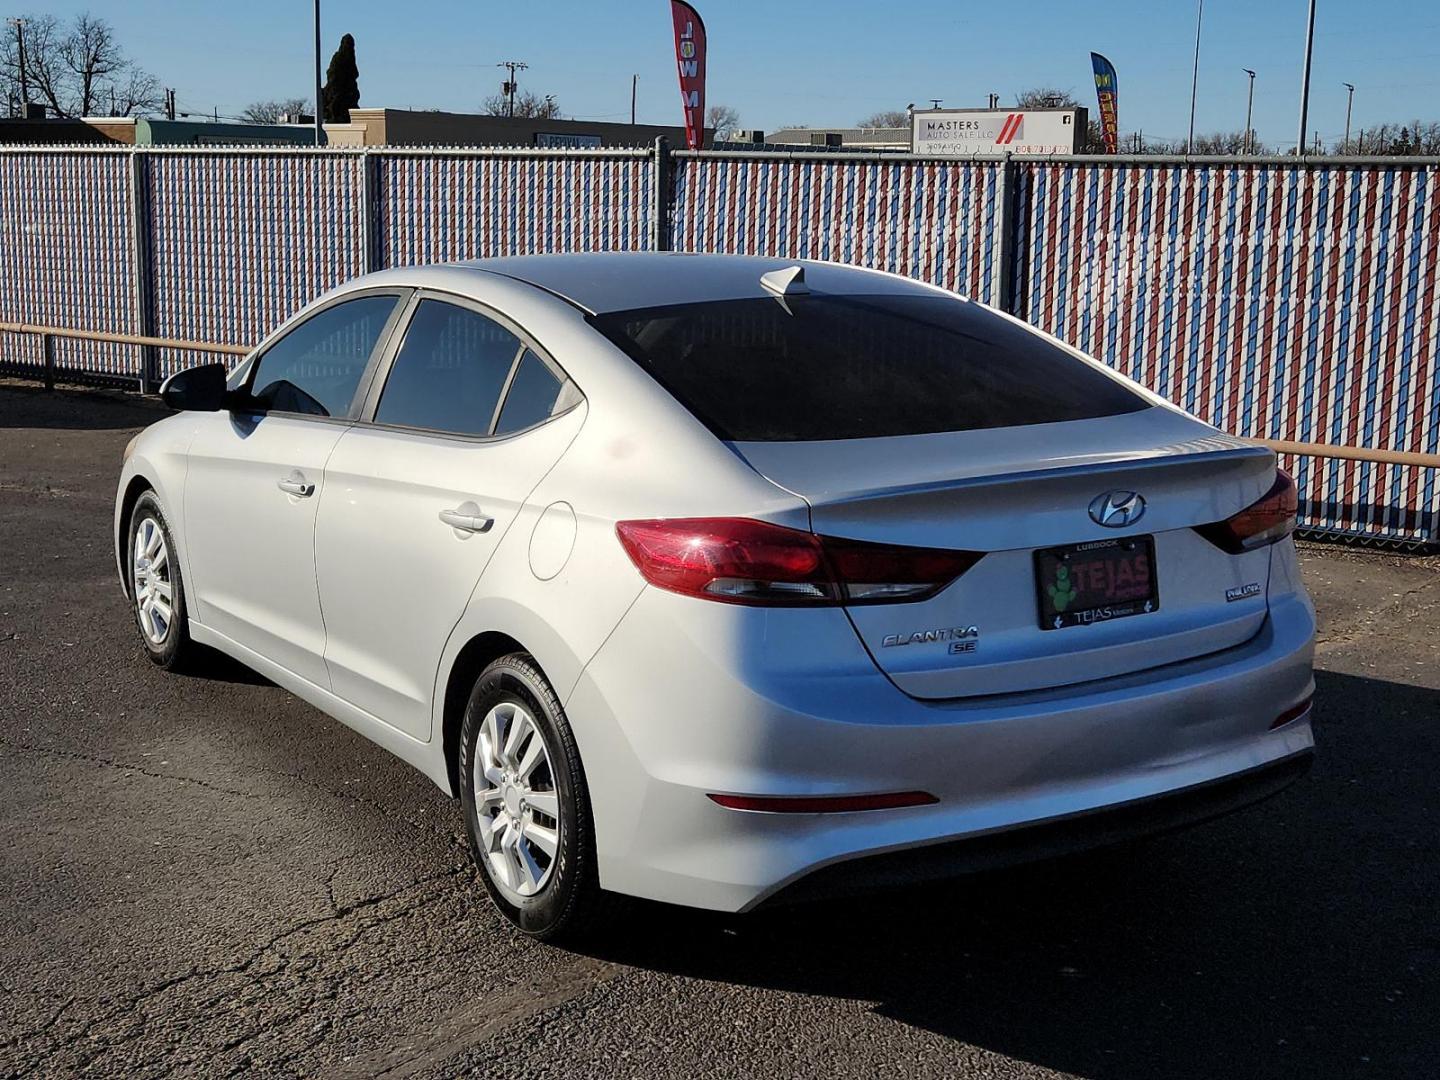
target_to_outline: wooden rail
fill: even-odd
[[[1440,468],[1440,454],[1432,454],[1279,440],[1255,439],[1250,441],[1270,448],[1278,453],[1325,458],[1352,460],[1372,463],[1411,466],[1425,468]]]
[[[57,372],[55,342],[57,338],[105,342],[153,348],[170,348],[237,356],[248,355],[251,347],[179,339],[98,331],[88,331],[44,325],[12,322],[0,322],[0,332],[36,335],[42,337],[43,377],[46,390],[53,390]],[[151,365],[147,359],[142,361],[142,372],[137,379],[142,393],[150,392],[155,385],[151,377]]]
[[[35,324],[0,322],[0,332],[41,335],[44,345],[46,389],[53,388],[55,371],[53,339],[62,338],[175,349],[238,356],[248,355],[251,347],[189,340],[71,329]],[[1282,440],[1250,439],[1255,443],[1285,454],[1427,468],[1440,468],[1440,454],[1433,454]]]

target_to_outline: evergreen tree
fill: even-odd
[[[327,68],[325,84],[322,91],[323,117],[325,123],[348,123],[350,109],[358,107],[360,99],[354,37],[347,32],[343,37]]]

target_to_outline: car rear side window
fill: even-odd
[[[376,345],[398,300],[394,295],[359,297],[321,310],[290,330],[259,357],[252,376],[250,394],[257,409],[322,416],[342,416],[348,413],[357,388]]]
[[[539,423],[548,418],[554,411],[561,392],[562,382],[539,357],[527,349],[522,357],[501,410],[495,433],[499,435],[519,431]]]
[[[470,309],[428,298],[417,306],[385,383],[375,416],[377,422],[466,435],[489,435],[505,382],[521,348],[520,339],[496,321]]]
[[[810,294],[796,297],[747,299],[614,312],[590,317],[592,324],[626,352],[719,437],[733,441],[812,441],[894,436],[1020,426],[1103,417],[1146,409],[1151,403],[1119,381],[1019,325],[977,305],[948,297]]]

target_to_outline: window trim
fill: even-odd
[[[277,336],[263,344],[247,361],[248,367],[236,390],[245,394],[247,406],[232,411],[240,415],[261,417],[272,416],[348,425],[355,423],[368,396],[380,359],[389,348],[401,314],[405,311],[415,290],[410,287],[385,286],[352,290],[328,300],[286,326]],[[382,296],[394,297],[395,302],[365,363],[345,413],[327,416],[276,409],[251,408],[247,405],[254,400],[251,391],[258,370],[268,353],[318,316],[349,301]]]
[[[586,401],[584,393],[569,375],[523,326],[499,310],[469,296],[428,287],[415,288],[405,304],[400,324],[392,330],[385,349],[380,355],[362,407],[354,421],[356,425],[372,429],[471,443],[495,443],[526,434],[569,414]],[[496,323],[517,338],[519,345],[511,361],[487,427],[487,434],[472,434],[378,421],[375,416],[384,389],[419,305],[426,300],[436,301],[469,310]],[[556,377],[560,385],[557,403],[568,395],[575,399],[563,409],[526,428],[495,435],[495,429],[522,359],[527,351],[533,353]]]

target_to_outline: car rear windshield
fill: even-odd
[[[593,325],[619,346],[719,437],[734,442],[840,440],[1020,426],[1095,418],[1142,410],[1151,403],[1118,381],[1018,325],[975,304],[947,297],[810,294],[796,297],[731,300],[621,311],[590,316]]]

